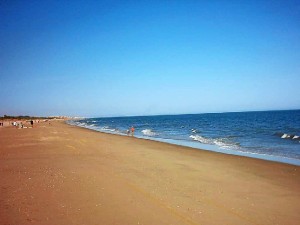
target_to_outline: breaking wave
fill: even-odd
[[[280,133],[279,133],[274,134],[282,139],[288,139],[296,141],[299,141],[300,144],[300,136],[294,134]]]
[[[154,132],[150,129],[145,129],[141,131],[143,134],[143,135],[148,136],[157,136],[157,133]]]
[[[103,126],[105,127],[101,127],[100,130],[108,132],[115,132],[118,130],[113,128],[112,128],[108,126]]]
[[[208,138],[198,135],[190,135],[189,137],[195,141],[197,141],[203,144],[216,145],[222,148],[225,148],[238,149],[240,145],[239,143],[235,142],[232,141],[227,138]]]

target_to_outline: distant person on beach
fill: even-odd
[[[33,120],[31,120],[30,123],[33,128]]]
[[[134,133],[135,129],[132,125],[131,130],[131,136],[134,136]]]
[[[128,137],[130,133],[130,129],[128,129],[127,132],[126,130]]]

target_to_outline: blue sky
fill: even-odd
[[[64,115],[93,117],[98,116],[147,115],[263,110],[300,109],[300,1],[163,1],[0,1],[0,96],[1,100],[0,115]]]

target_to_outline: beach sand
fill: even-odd
[[[31,129],[18,129],[11,127],[0,128],[0,225],[36,224],[63,225],[79,224],[128,225],[140,224],[149,225],[175,225],[196,224],[237,225],[300,224],[300,167],[291,165],[217,153],[129,137],[106,134],[68,125],[62,122],[38,123]]]

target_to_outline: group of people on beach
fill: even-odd
[[[16,126],[15,127],[20,129],[21,128],[27,128],[29,127],[24,126],[23,121],[21,121],[19,122],[15,121],[11,123],[12,126]],[[30,128],[33,128],[34,121],[32,120],[28,121],[24,121],[26,122],[30,122],[29,123],[31,127]]]
[[[135,127],[134,129],[133,125],[131,128],[127,130],[127,135],[130,136],[128,135],[134,136]]]

